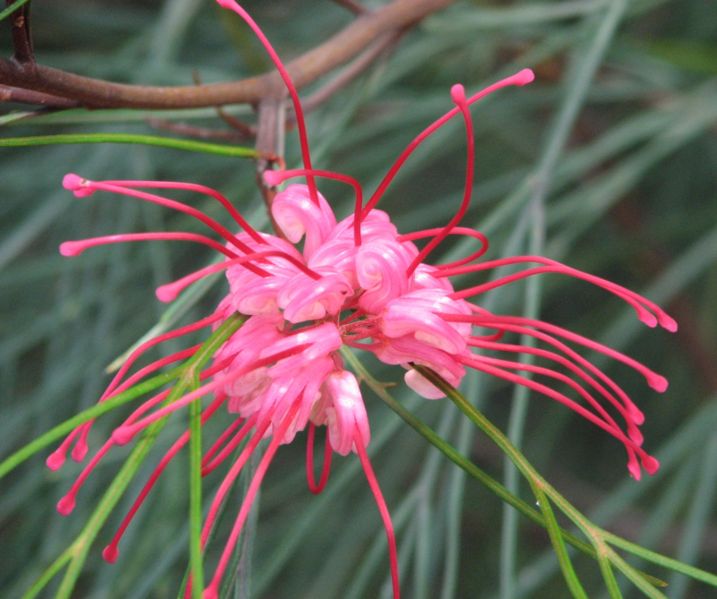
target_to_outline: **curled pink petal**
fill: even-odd
[[[329,436],[332,448],[341,455],[346,455],[352,451],[356,451],[354,439],[359,438],[364,448],[368,445],[370,438],[370,431],[366,411],[357,380],[352,373],[343,370],[329,375],[324,384],[325,391],[329,398],[331,404],[327,409]]]
[[[273,200],[271,209],[273,218],[288,240],[296,245],[305,235],[303,254],[308,260],[337,224],[333,212],[323,196],[318,194],[318,205],[312,201],[308,187],[304,185],[293,184],[277,194]]]

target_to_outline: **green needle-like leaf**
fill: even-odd
[[[100,144],[104,143],[129,144],[161,147],[191,152],[196,152],[230,157],[249,158],[258,158],[259,154],[255,149],[246,147],[203,142],[192,140],[140,134],[116,133],[85,133],[83,134],[65,134],[4,138],[0,138],[0,147],[17,147],[74,144]]]
[[[192,585],[192,598],[201,599],[204,586],[201,539],[202,519],[202,478],[201,474],[202,446],[201,403],[195,400],[189,407],[190,426],[189,473],[190,509],[189,514],[190,566]],[[195,390],[198,386],[198,380],[191,386]]]
[[[80,425],[96,418],[118,407],[141,397],[149,392],[162,386],[181,376],[181,366],[144,381],[119,394],[89,408],[56,426],[15,452],[0,463],[0,479],[31,457],[58,439],[67,434]]]
[[[6,18],[18,9],[29,2],[31,0],[17,0],[11,4],[1,11],[0,12],[0,22]]]
[[[57,594],[57,599],[69,599],[74,589],[90,548],[98,533],[138,470],[168,419],[168,415],[147,427],[141,438],[108,488],[83,529],[70,547],[70,562]],[[163,404],[169,405],[182,397],[194,383],[198,374],[219,348],[247,319],[236,313],[223,322],[189,360],[181,367],[181,373],[178,381]],[[39,582],[47,583],[52,578],[47,573],[32,587],[41,590]],[[59,558],[47,572],[57,573],[62,565],[58,566]],[[201,406],[198,398],[192,403]]]
[[[545,526],[548,532],[565,580],[572,595],[577,599],[587,599],[588,597],[574,569],[563,538],[560,527],[556,519],[547,496],[539,484],[532,483],[531,486],[544,518]]]
[[[602,576],[611,599],[622,599],[622,595],[610,563],[603,553],[602,548],[598,548],[597,555]]]

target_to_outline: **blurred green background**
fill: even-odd
[[[628,477],[621,445],[571,412],[538,395],[525,398],[503,383],[484,377],[468,376],[463,389],[498,425],[518,436],[528,457],[566,497],[612,531],[706,569],[717,571],[717,368],[717,12],[704,0],[569,0],[558,2],[460,2],[422,22],[404,37],[394,51],[308,116],[315,165],[356,176],[370,192],[411,137],[450,107],[450,84],[462,81],[470,92],[528,65],[538,77],[530,87],[504,90],[473,108],[478,152],[475,200],[466,221],[491,236],[491,257],[537,252],[616,281],[661,303],[681,323],[677,335],[645,328],[619,300],[581,282],[554,276],[498,290],[484,304],[500,314],[532,314],[623,350],[669,378],[671,388],[660,397],[628,368],[590,356],[624,387],[646,413],[646,448],[664,464],[657,475],[636,483]],[[210,252],[179,244],[140,244],[99,248],[69,261],[56,252],[60,241],[124,231],[196,229],[190,219],[124,198],[104,196],[77,202],[59,184],[67,171],[98,179],[142,178],[195,181],[222,190],[256,226],[267,226],[252,161],[138,146],[98,145],[0,149],[0,457],[96,401],[108,379],[104,368],[159,320],[181,323],[208,313],[225,291],[221,279],[168,310],[154,298],[153,288],[208,262]],[[568,597],[544,530],[506,514],[500,501],[463,475],[366,390],[375,466],[397,528],[405,597]],[[303,480],[304,445],[302,437],[280,452],[263,485],[259,513],[242,548],[243,572],[230,597],[372,597],[387,593],[388,567],[383,528],[355,457],[338,459],[325,494],[311,497]],[[247,27],[206,0],[125,1],[37,0],[31,5],[37,61],[86,75],[132,83],[191,85],[194,72],[205,82],[236,79],[266,71],[270,63]],[[169,468],[123,541],[118,564],[106,565],[99,554],[159,455],[156,449],[93,548],[75,596],[85,598],[176,597],[187,562],[185,458]],[[81,491],[74,514],[63,519],[53,507],[80,470],[73,462],[55,474],[44,467],[45,451],[1,482],[0,504],[0,590],[3,597],[18,597],[73,538],[128,451],[116,449]],[[428,141],[408,163],[382,204],[404,232],[446,223],[462,195],[465,140],[457,119]],[[158,118],[229,131],[212,109],[157,114],[146,111],[71,111],[20,119],[27,106],[4,105],[1,137],[102,131],[162,134],[147,119]],[[286,61],[311,48],[355,18],[330,0],[254,2],[245,3]],[[421,402],[399,385],[394,394],[488,471],[501,479],[505,463],[499,451],[465,424],[449,401]],[[714,598],[716,591],[650,566],[647,571],[669,581],[668,597]],[[596,563],[577,557],[579,571],[592,598],[604,593]],[[344,187],[321,184],[341,216],[349,212],[352,198]],[[96,448],[120,417],[114,414],[100,421],[91,438]],[[379,380],[400,382],[403,372],[370,363]],[[296,135],[287,133],[287,164],[298,164]],[[1,55],[11,55],[10,27],[2,22]],[[184,425],[178,418],[164,430],[165,447]],[[208,214],[227,220],[211,202],[193,198]],[[251,108],[234,107],[231,114],[251,121]],[[443,260],[460,247],[446,243]],[[220,543],[208,555],[209,564],[217,558]]]

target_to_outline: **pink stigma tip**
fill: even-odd
[[[515,81],[516,85],[520,85],[521,86],[526,85],[534,81],[535,77],[534,73],[531,69],[527,68],[517,73],[515,77]]]
[[[47,457],[45,462],[47,467],[51,470],[56,471],[60,469],[64,464],[66,458],[64,452],[55,451]]]
[[[456,104],[463,104],[466,100],[465,89],[463,85],[458,83],[459,84],[454,84],[451,88],[450,92],[452,100]]]
[[[655,328],[657,326],[658,322],[657,318],[651,313],[648,312],[644,312],[638,315],[639,320],[647,326],[651,328]]]
[[[642,459],[642,464],[646,471],[651,475],[653,475],[659,470],[660,464],[659,460],[651,456],[647,456]]]
[[[60,244],[59,251],[62,256],[69,257],[73,257],[81,254],[84,250],[82,244],[72,241],[68,241]]]
[[[81,188],[85,180],[78,175],[73,173],[68,173],[63,177],[62,184],[65,189],[69,190],[74,192]]]
[[[657,392],[662,393],[666,391],[668,387],[668,382],[666,378],[660,375],[654,374],[646,378],[649,386]]]
[[[666,330],[673,333],[678,331],[678,323],[672,318],[666,314],[661,314],[658,319],[660,326]]]
[[[80,439],[73,448],[71,455],[72,459],[77,462],[81,462],[85,457],[88,451],[88,447],[87,443]]]
[[[168,285],[163,285],[156,288],[155,293],[158,300],[164,303],[168,303],[173,301],[177,298],[178,294],[171,284],[166,284]]]
[[[67,516],[71,514],[75,507],[76,503],[75,499],[73,495],[68,494],[59,500],[56,506],[57,512],[64,516]]]
[[[105,547],[102,552],[102,556],[105,561],[111,564],[115,563],[118,557],[118,550],[116,545],[112,544]]]
[[[278,186],[280,184],[284,181],[283,171],[273,170],[267,170],[263,172],[263,177],[266,184],[272,187]]]
[[[628,462],[628,470],[631,477],[637,481],[641,480],[641,469],[639,465],[636,460],[633,459]]]
[[[645,417],[643,412],[633,404],[627,404],[626,408],[629,415],[635,425],[639,426],[643,424],[645,420]]]
[[[222,7],[227,9],[231,9],[232,8],[232,4],[231,0],[217,0],[217,4]]]
[[[113,442],[118,445],[124,445],[130,442],[134,436],[134,432],[130,427],[121,426],[114,430],[111,436]]]
[[[89,196],[93,194],[94,190],[88,185],[89,181],[73,173],[69,173],[63,177],[63,180],[62,184],[65,189],[72,191],[76,198],[80,198]]]

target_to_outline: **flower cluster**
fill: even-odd
[[[128,375],[136,360],[153,346],[207,327],[216,327],[238,312],[246,321],[215,353],[212,364],[201,375],[202,385],[166,406],[167,391],[154,396],[132,413],[99,449],[57,508],[68,515],[84,480],[114,444],[126,444],[149,425],[212,393],[215,398],[202,412],[203,423],[223,407],[236,417],[204,456],[203,474],[216,470],[244,442],[244,449],[231,465],[209,509],[201,540],[206,544],[222,500],[263,438],[270,439],[205,595],[214,598],[261,481],[277,449],[307,428],[311,444],[316,426],[328,427],[323,479],[316,485],[309,459],[309,487],[318,493],[326,482],[331,453],[358,454],[386,527],[395,597],[399,595],[395,538],[388,512],[366,453],[371,431],[358,379],[345,367],[339,351],[346,347],[373,353],[382,362],[405,367],[405,383],[426,399],[439,399],[443,393],[411,367],[417,364],[431,369],[453,386],[459,385],[468,367],[522,385],[568,406],[625,445],[630,475],[639,479],[642,468],[653,474],[659,464],[642,449],[642,413],[617,383],[574,349],[576,345],[605,354],[641,372],[650,386],[662,393],[667,385],[665,379],[629,357],[562,328],[538,320],[493,314],[470,300],[501,286],[542,273],[559,273],[589,282],[627,302],[645,324],[676,331],[676,323],[654,303],[616,284],[541,256],[520,256],[480,262],[489,245],[482,233],[459,225],[471,200],[475,155],[470,105],[499,88],[525,85],[534,79],[531,70],[526,69],[467,98],[462,85],[451,88],[453,108],[418,135],[398,158],[372,196],[364,202],[360,184],[349,176],[312,167],[301,105],[291,79],[267,39],[246,12],[232,0],[219,2],[242,16],[265,45],[293,98],[305,167],[294,170],[266,171],[265,184],[277,188],[290,179],[303,178],[305,183],[292,183],[276,194],[270,207],[277,235],[256,231],[220,192],[198,184],[150,181],[95,181],[67,174],[63,185],[81,199],[100,191],[120,194],[183,212],[209,226],[223,241],[195,233],[177,232],[129,233],[63,243],[61,253],[72,257],[97,244],[151,240],[176,240],[204,244],[222,254],[223,260],[157,289],[161,301],[172,301],[189,285],[210,274],[224,270],[230,290],[211,316],[146,342],[136,350],[120,370],[99,401],[110,398],[160,368],[192,356],[199,346],[189,347]],[[462,204],[444,227],[401,234],[388,215],[375,207],[406,160],[431,134],[457,115],[463,119],[466,137],[466,172]],[[219,201],[238,226],[237,234],[190,205],[156,194],[154,190],[188,190]],[[355,210],[340,221],[317,187],[317,178],[331,178],[350,185],[355,193]],[[103,555],[110,561],[116,560],[120,537],[162,471],[188,441],[188,431],[179,438],[162,459]],[[451,234],[476,240],[478,249],[449,264],[429,264],[428,255]],[[60,468],[68,452],[78,461],[86,457],[89,422],[75,429],[47,461],[51,469]],[[456,289],[450,278],[515,265],[526,268],[472,287]],[[507,334],[530,336],[539,344],[526,346],[504,340]],[[524,364],[509,357],[517,354],[531,354],[543,360],[542,365]],[[573,398],[549,386],[551,380],[568,385],[580,399]]]

